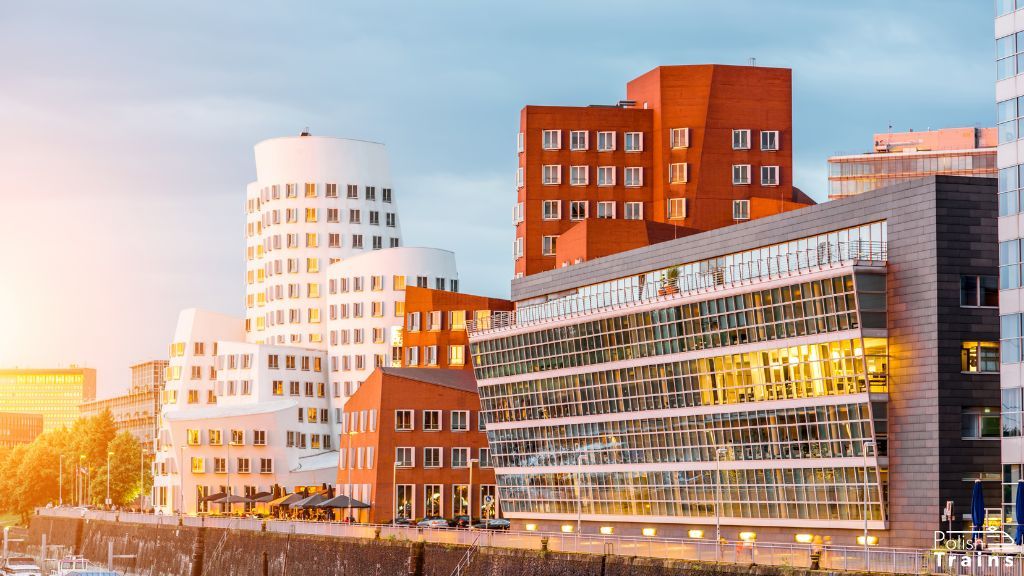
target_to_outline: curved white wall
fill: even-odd
[[[328,270],[327,321],[329,349],[329,380],[341,399],[340,407],[355,389],[375,368],[377,355],[381,356],[385,365],[390,365],[393,339],[399,336],[404,319],[401,314],[396,314],[396,303],[405,301],[405,289],[395,289],[395,276],[405,277],[406,285],[416,286],[418,277],[426,277],[426,287],[436,288],[438,278],[444,279],[446,290],[458,276],[454,253],[442,249],[415,247],[401,247],[358,256],[331,265]],[[383,277],[382,287],[378,290],[373,289],[373,276]],[[374,317],[373,310],[374,302],[382,306],[382,314]],[[382,330],[382,341],[374,341],[374,329]],[[361,330],[362,342],[358,344],[356,332]],[[362,283],[361,289],[357,289],[357,281]],[[361,315],[357,315],[359,305],[362,309]]]
[[[255,146],[257,180],[247,187],[247,229],[246,306],[247,340],[251,342],[326,348],[325,317],[326,269],[333,262],[402,243],[386,150],[382,144],[356,140],[309,136],[270,139]],[[349,186],[355,186],[355,198],[349,198]],[[333,197],[328,195],[332,185],[337,194]],[[312,195],[307,194],[307,185],[312,187]]]

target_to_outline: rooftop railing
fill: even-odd
[[[471,335],[480,334],[578,316],[601,310],[623,308],[658,300],[672,299],[712,292],[771,279],[790,277],[816,270],[843,267],[854,263],[868,265],[883,265],[887,260],[887,242],[858,241],[844,243],[822,244],[813,249],[795,252],[722,266],[711,267],[690,273],[680,273],[679,269],[693,267],[685,265],[623,279],[613,284],[609,283],[581,288],[576,293],[541,303],[521,306],[512,311],[496,311],[488,316],[467,320],[467,330]]]

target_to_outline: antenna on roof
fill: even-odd
[[[307,125],[300,134],[300,137],[306,137],[311,136],[309,129]]]
[[[757,65],[756,61],[756,57],[752,57],[748,58],[748,65],[752,67],[756,67]]]

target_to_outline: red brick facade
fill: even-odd
[[[491,312],[513,310],[513,303],[507,300],[418,287],[406,287],[405,318],[401,357],[402,367],[416,367],[466,369],[472,368],[465,322],[474,319],[478,312],[487,315]]]
[[[792,116],[791,73],[789,69],[711,65],[658,67],[628,83],[626,93],[630,103],[614,106],[567,107],[527,106],[521,111],[519,167],[515,274],[529,275],[563,265],[555,253],[544,254],[545,236],[558,237],[582,219],[602,218],[651,220],[703,231],[808,205],[814,202],[792,188]],[[746,184],[733,184],[733,166],[749,166]],[[775,183],[762,184],[761,167],[777,167]],[[586,132],[586,149],[574,149],[573,131]],[[750,200],[745,213],[734,219],[734,200]],[[614,134],[608,150],[598,150],[601,131]],[[748,130],[747,139],[734,148],[734,130]],[[586,167],[586,181],[573,179],[573,167]],[[641,135],[629,137],[639,145],[627,151],[627,132]],[[586,202],[585,210],[572,211],[572,202]],[[545,183],[545,166],[560,166],[560,174],[550,169]],[[599,183],[599,169],[614,177]],[[557,131],[546,144],[545,131]],[[635,180],[627,185],[627,168]],[[762,131],[771,145],[762,146]],[[630,242],[618,251],[636,247]]]

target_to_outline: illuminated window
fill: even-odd
[[[450,366],[463,366],[465,363],[465,347],[462,345],[450,345],[448,348],[448,361]]]
[[[205,458],[201,457],[191,457],[191,472],[195,474],[205,473]]]
[[[993,342],[979,342],[970,341],[962,343],[962,350],[961,354],[962,366],[962,372],[979,373],[995,373],[999,372],[999,347],[997,343]]]
[[[466,310],[454,310],[449,312],[449,326],[452,331],[462,331],[466,329]]]
[[[201,431],[197,429],[187,429],[187,442],[189,446],[199,446],[201,442]]]

